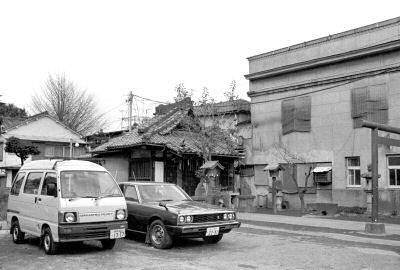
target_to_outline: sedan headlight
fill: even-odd
[[[76,212],[68,212],[64,213],[64,222],[71,223],[75,222],[77,221],[77,217]]]
[[[236,217],[235,213],[224,213],[223,216],[223,220],[234,220]]]
[[[181,215],[183,216],[179,216],[178,219],[178,223],[183,224],[192,223],[193,221],[193,216],[189,215]]]
[[[116,211],[116,219],[118,220],[122,220],[126,218],[126,211],[124,209],[120,209]]]

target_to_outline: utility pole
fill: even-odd
[[[128,110],[129,114],[128,115],[128,127],[129,133],[132,129],[132,112],[133,96],[132,91],[129,92],[131,93],[129,93],[127,101],[128,105]]]

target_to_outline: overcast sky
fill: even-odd
[[[154,100],[166,102],[173,100],[175,86],[183,82],[188,89],[194,89],[195,97],[199,95],[203,87],[207,87],[215,100],[222,100],[233,79],[237,82],[239,97],[247,99],[248,83],[244,76],[248,71],[248,57],[291,45],[399,16],[400,1],[357,1],[346,0],[324,1],[320,0],[264,1],[205,0],[193,1],[186,0],[106,1],[72,1],[42,0],[12,1],[0,0],[0,89],[1,101],[29,109],[32,93],[40,90],[49,74],[63,73],[81,88],[95,94],[102,111],[106,112],[111,124],[109,129],[119,129],[122,110],[128,109],[125,101],[129,92]],[[135,99],[135,110],[143,114],[145,109],[152,108],[151,102]]]

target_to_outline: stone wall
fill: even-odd
[[[6,220],[7,206],[8,199],[8,195],[10,190],[9,188],[0,188],[0,220]]]

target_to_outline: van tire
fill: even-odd
[[[21,231],[20,227],[19,222],[18,220],[14,220],[11,225],[11,229],[10,231],[12,235],[12,239],[14,243],[19,244],[24,243],[25,233]]]
[[[103,239],[105,240],[101,240],[101,242],[103,249],[109,250],[114,248],[116,241],[116,239]]]
[[[53,255],[57,253],[58,249],[58,243],[55,243],[50,228],[48,228],[48,227],[44,229],[43,234],[43,246],[45,253],[49,255]]]

